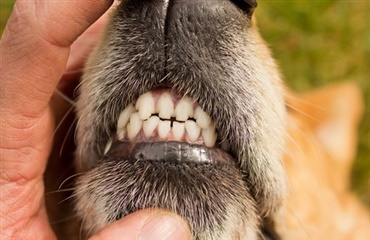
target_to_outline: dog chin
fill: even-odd
[[[191,228],[194,239],[256,239],[258,232],[257,228],[259,220],[254,203],[240,171],[234,164],[220,163],[199,163],[185,159],[181,162],[175,159],[159,160],[137,160],[114,157],[106,157],[100,164],[79,179],[77,196],[78,200],[77,211],[85,217],[84,228],[93,233],[110,223],[140,209],[153,208],[166,209],[177,213],[186,219]]]

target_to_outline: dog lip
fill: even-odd
[[[195,163],[214,164],[235,164],[236,162],[234,158],[228,153],[219,148],[209,148],[203,145],[196,144],[192,144],[185,142],[167,141],[169,142],[135,142],[127,141],[123,142],[119,141],[114,141],[111,148],[104,156],[129,161],[162,161],[178,163],[187,163],[191,162]]]

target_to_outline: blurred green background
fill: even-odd
[[[358,156],[354,166],[352,184],[356,192],[370,205],[370,1],[354,1],[326,0],[314,1],[304,0],[300,1],[274,0],[265,1],[260,0],[256,12],[259,26],[262,34],[272,49],[275,57],[280,64],[285,79],[289,86],[300,92],[316,88],[326,84],[346,80],[355,81],[363,90],[366,103],[366,111],[360,129],[360,139],[358,149]],[[2,33],[13,5],[14,0],[1,0],[0,5],[0,32]]]

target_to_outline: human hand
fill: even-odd
[[[50,152],[55,125],[53,111],[50,104],[51,97],[65,71],[72,43],[111,6],[112,0],[57,1],[33,0],[19,0],[14,4],[14,9],[1,40],[1,49],[0,116],[0,159],[1,163],[0,182],[0,212],[1,216],[0,229],[0,239],[39,239],[56,239],[48,221],[44,201],[44,190],[43,175]],[[160,239],[189,239],[190,234],[186,223],[174,214],[158,210],[144,210],[135,213],[110,225],[95,235],[92,239],[115,239],[124,235],[126,239],[137,239],[142,234],[151,233],[150,239],[155,239],[155,230],[159,231]],[[70,58],[67,69],[70,71],[82,66],[83,59]],[[68,77],[64,76],[63,79],[77,79],[73,74]]]

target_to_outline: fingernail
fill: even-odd
[[[190,240],[190,231],[188,226],[186,222],[182,219],[174,214],[161,213],[154,216],[145,223],[141,231],[139,239],[142,240]]]

